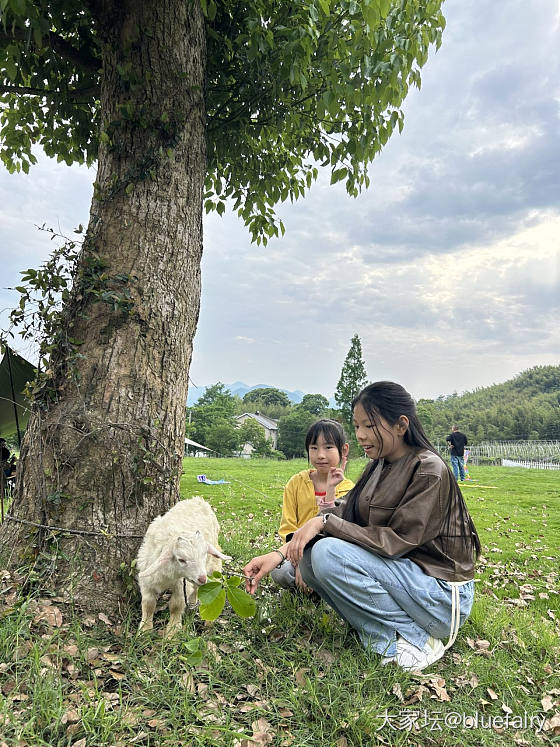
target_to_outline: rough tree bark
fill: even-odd
[[[101,142],[90,218],[71,300],[65,311],[66,331],[52,357],[51,377],[30,421],[22,451],[18,492],[9,519],[0,528],[0,548],[9,549],[11,566],[36,557],[51,586],[86,611],[115,611],[123,600],[122,565],[131,563],[148,522],[177,500],[184,436],[184,421],[189,366],[199,307],[202,242],[202,194],[205,170],[205,131],[204,86],[206,57],[204,23],[199,3],[182,0],[100,0],[96,15],[103,51],[101,111]],[[103,534],[72,534],[33,526],[37,524]]]

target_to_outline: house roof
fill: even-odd
[[[278,422],[275,420],[259,413],[251,413],[247,412],[240,415],[236,416],[237,421],[238,420],[249,417],[256,420],[260,424],[270,430],[278,430]]]

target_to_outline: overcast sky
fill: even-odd
[[[303,201],[279,208],[287,234],[264,248],[251,245],[248,232],[233,213],[206,218],[201,311],[191,370],[191,380],[197,386],[240,381],[332,396],[354,332],[360,336],[369,380],[390,379],[400,382],[416,397],[433,397],[501,382],[534,365],[560,364],[560,3],[556,0],[447,0],[443,7],[447,22],[440,51],[432,52],[423,72],[422,91],[412,90],[405,103],[405,131],[394,135],[371,168],[372,186],[356,200],[347,196],[342,183],[331,188],[326,172]],[[45,261],[53,243],[33,226],[45,223],[69,234],[80,223],[87,223],[94,171],[75,166],[68,168],[43,157],[27,176],[0,171],[1,256],[0,327],[7,328],[7,312],[18,298],[4,288],[18,284],[20,271]],[[17,340],[12,345],[24,355],[32,354],[27,344]]]

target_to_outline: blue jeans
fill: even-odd
[[[451,585],[447,582],[427,575],[413,562],[406,558],[392,559],[383,557],[351,543],[328,536],[305,551],[299,566],[303,580],[326,602],[357,631],[363,646],[386,656],[396,655],[396,634],[422,649],[430,636],[447,640],[451,623]],[[464,623],[471,610],[474,596],[474,581],[459,586],[460,610],[460,625]]]
[[[289,560],[284,560],[281,565],[272,570],[269,575],[274,582],[281,587],[286,589],[295,587],[295,568]]]
[[[464,481],[465,477],[464,470],[464,456],[451,455],[451,463],[454,475],[456,480]]]

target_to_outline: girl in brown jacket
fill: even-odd
[[[452,643],[471,609],[474,595],[474,561],[481,549],[475,528],[455,479],[426,436],[418,419],[413,400],[403,387],[391,382],[377,382],[366,387],[353,401],[353,420],[358,441],[371,461],[356,485],[337,506],[306,522],[283,548],[253,559],[244,568],[248,591],[254,592],[260,579],[276,565],[280,554],[299,567],[303,581],[312,588],[357,631],[364,646],[381,654],[383,663],[394,662],[406,669],[423,669],[438,660]],[[344,477],[340,470],[332,469],[329,478],[334,485]]]

